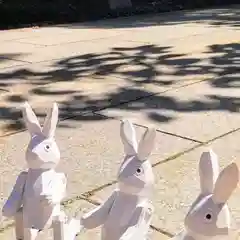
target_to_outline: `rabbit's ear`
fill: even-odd
[[[23,118],[25,122],[27,128],[31,135],[31,136],[35,135],[42,134],[41,127],[36,115],[35,114],[28,102],[25,102],[22,107],[22,112]]]
[[[49,110],[45,120],[42,132],[45,137],[53,137],[55,134],[56,127],[58,122],[58,105],[55,103],[54,103],[52,108]]]
[[[202,153],[199,164],[199,171],[200,181],[201,193],[204,194],[209,194],[213,192],[214,186],[215,183],[219,174],[219,169],[218,158],[216,154],[211,150],[210,150]]]
[[[137,153],[137,146],[136,133],[133,124],[128,120],[122,120],[121,123],[120,130],[120,134],[124,147],[124,148],[126,155],[136,155]]]
[[[147,159],[151,153],[151,152],[154,147],[155,140],[156,136],[156,130],[153,128],[148,128],[145,132],[139,144],[138,149],[138,156],[139,160],[143,161]]]
[[[229,198],[234,190],[235,190],[238,184],[239,180],[239,172],[238,167],[236,163],[232,163],[225,168],[223,170],[220,174],[216,182],[213,194],[213,201],[218,204],[226,203]]]

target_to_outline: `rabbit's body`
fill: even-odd
[[[60,206],[60,202],[64,196],[59,196],[59,198],[54,194],[59,187],[59,183],[63,182],[62,187],[65,188],[64,185],[65,178],[64,174],[55,172],[54,170],[40,171],[29,169],[26,177],[26,181],[25,190],[23,194],[23,215],[24,227],[33,227],[40,230],[44,228],[44,227],[52,222],[52,218],[61,215]],[[31,210],[34,209],[34,211]]]
[[[102,225],[101,239],[104,240],[135,239],[142,240],[146,239],[153,211],[153,207],[148,199],[122,192],[116,189],[105,203],[98,208],[87,214],[82,217],[82,223],[85,228],[90,229]]]
[[[60,203],[65,196],[66,188],[66,178],[64,174],[55,172],[55,168],[60,160],[60,152],[54,137],[57,123],[58,121],[58,109],[57,104],[54,104],[52,109],[47,116],[43,127],[41,127],[35,114],[28,103],[25,103],[23,110],[23,115],[28,131],[30,132],[31,138],[26,151],[26,161],[28,165],[28,170],[20,173],[9,197],[3,207],[2,212],[5,217],[14,217],[16,224],[16,236],[17,240],[35,240],[41,230],[53,226],[54,230],[54,237],[58,240],[73,240],[79,229],[79,221],[74,220],[68,223],[65,223],[65,213],[60,211]]]
[[[116,189],[113,194],[114,196],[111,208],[105,221],[102,228],[102,240],[117,240],[121,238],[121,237],[131,225],[135,225],[134,221],[136,221],[136,216],[141,214],[141,227],[139,225],[139,231],[142,227],[142,229],[148,230],[149,225],[152,211],[151,205],[148,201],[148,199],[142,199],[137,196],[127,194],[122,192]],[[147,232],[143,232],[138,232],[141,237],[140,239],[138,236],[138,240],[145,240]]]
[[[89,229],[102,225],[102,231],[101,240],[145,240],[148,232],[153,211],[153,208],[149,200],[149,192],[153,186],[154,180],[151,163],[147,160],[153,147],[156,133],[154,129],[148,129],[144,135],[138,146],[137,145],[135,133],[133,125],[128,120],[121,123],[121,135],[125,150],[126,156],[119,170],[118,177],[118,187],[102,205],[82,216],[81,223],[84,228]]]

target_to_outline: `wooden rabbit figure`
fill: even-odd
[[[175,240],[204,240],[217,239],[215,240],[224,239],[232,239],[230,222],[231,219],[229,209],[226,202],[229,198],[237,186],[239,179],[239,171],[236,163],[232,163],[223,169],[219,175],[219,169],[217,155],[211,150],[202,153],[199,164],[200,186],[201,192],[190,208],[185,218],[184,224],[186,229],[172,239]]]
[[[58,107],[56,103],[53,104],[53,108],[49,112],[44,123],[44,127],[41,127],[35,114],[30,105],[26,102],[22,110],[24,119],[28,130],[30,133],[31,139],[26,151],[26,161],[28,165],[28,170],[20,173],[9,197],[3,207],[2,211],[3,217],[15,217],[16,233],[17,240],[35,240],[39,232],[45,228],[52,226],[54,229],[54,238],[57,240],[73,240],[78,231],[79,225],[79,221],[72,219],[71,221],[67,222],[65,214],[60,209],[60,203],[65,195],[66,187],[66,176],[62,173],[58,173],[54,170],[60,159],[60,152],[54,137],[58,119]]]
[[[130,121],[126,120],[121,122],[121,137],[124,147],[126,156],[119,170],[118,177],[118,186],[107,200],[100,206],[82,216],[81,221],[82,228],[91,229],[102,225],[101,238],[103,240],[145,240],[150,224],[151,217],[153,212],[153,207],[149,201],[149,194],[154,182],[154,177],[151,164],[148,158],[153,148],[155,140],[156,133],[154,129],[147,129],[138,146],[134,126]]]

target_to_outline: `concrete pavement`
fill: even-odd
[[[153,200],[156,209],[150,234],[151,239],[166,239],[178,232],[183,226],[184,215],[199,191],[199,183],[197,175],[197,165],[201,152],[206,144],[211,145],[214,151],[219,155],[221,167],[240,158],[239,142],[240,116],[239,54],[240,48],[239,7],[230,8],[150,16],[151,15],[88,23],[4,31],[0,32],[0,157],[0,172],[1,206],[9,193],[18,173],[25,167],[24,150],[30,138],[24,128],[19,108],[20,102],[27,100],[31,103],[42,122],[47,107],[55,100],[59,103],[61,120],[57,132],[57,138],[62,154],[62,159],[59,169],[68,175],[68,198],[64,206],[70,214],[92,208],[106,198],[114,187],[116,173],[123,158],[123,153],[119,135],[119,119],[126,117],[131,119],[136,125],[138,136],[143,132],[145,127],[151,124],[158,128],[156,148],[151,158],[156,176],[156,183]],[[238,189],[229,201],[235,227],[240,228],[240,210],[238,203],[240,193]],[[13,239],[12,221],[5,221],[1,224],[0,239]],[[81,234],[78,239],[99,239],[99,229]]]

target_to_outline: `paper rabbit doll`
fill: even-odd
[[[200,186],[201,192],[190,208],[185,218],[184,224],[186,229],[172,239],[177,240],[199,240],[222,239],[231,239],[231,221],[229,209],[226,203],[238,184],[239,178],[239,171],[236,163],[232,163],[223,169],[219,175],[219,168],[217,155],[211,150],[202,153],[199,164]]]
[[[16,232],[16,236],[17,240],[35,240],[39,232],[45,228],[52,226],[54,229],[54,236],[56,240],[72,240],[74,239],[79,227],[79,221],[73,219],[67,222],[65,215],[60,209],[60,203],[65,195],[66,187],[66,176],[62,173],[58,173],[54,170],[60,159],[60,152],[54,137],[58,119],[58,107],[56,103],[53,104],[53,108],[49,112],[45,120],[43,128],[41,127],[35,114],[27,101],[24,105],[22,112],[26,125],[31,137],[31,139],[26,151],[26,161],[29,169],[20,173],[9,197],[3,207],[2,211],[2,215],[6,217],[11,217],[15,218]]]
[[[151,164],[148,158],[153,148],[156,134],[155,129],[147,129],[142,138],[139,144],[137,144],[135,130],[133,125],[130,121],[126,120],[121,122],[120,134],[124,147],[126,156],[119,170],[118,177],[118,186],[107,200],[100,206],[82,216],[81,221],[82,228],[89,229],[95,228],[102,225],[101,238],[103,240],[145,240],[150,224],[153,211],[153,207],[149,200],[149,194],[154,182],[154,177]]]

